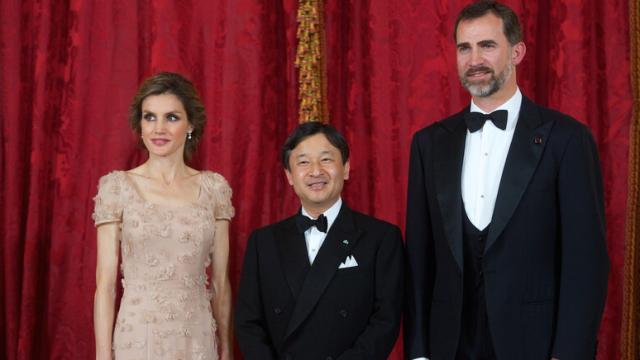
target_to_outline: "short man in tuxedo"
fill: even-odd
[[[566,115],[537,105],[521,94],[516,82],[516,66],[523,60],[526,50],[517,16],[509,7],[491,1],[480,1],[467,6],[459,15],[455,30],[458,71],[462,84],[472,95],[471,107],[416,132],[411,147],[406,228],[408,273],[405,325],[405,348],[408,359],[457,360],[503,359],[508,360],[577,360],[594,359],[597,334],[605,300],[609,262],[606,251],[602,184],[596,147],[588,128]]]
[[[299,125],[284,143],[282,154],[286,177],[301,201],[301,210],[292,217],[253,232],[247,244],[236,309],[236,334],[244,357],[249,360],[282,359],[386,359],[394,344],[399,331],[403,298],[404,268],[401,235],[397,227],[350,209],[340,197],[344,183],[349,177],[349,150],[346,141],[333,127],[315,122]]]

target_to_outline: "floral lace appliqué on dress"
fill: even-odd
[[[231,199],[232,192],[226,180],[218,173],[202,172],[198,201],[192,204],[172,206],[149,203],[143,199],[126,173],[122,171],[116,171],[102,177],[98,187],[93,218],[96,225],[118,221],[121,225],[121,248],[123,284],[124,291],[117,317],[113,337],[113,346],[116,360],[141,359],[201,360],[218,358],[215,336],[216,326],[209,303],[213,295],[208,287],[205,269],[210,265],[216,219],[231,219],[234,215]]]

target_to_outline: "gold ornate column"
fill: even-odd
[[[629,0],[631,58],[631,77],[633,96],[633,109],[630,127],[628,192],[627,207],[627,219],[625,257],[624,266],[624,286],[621,343],[621,355],[623,360],[635,360],[640,358],[640,133],[640,6],[638,0]]]
[[[297,37],[298,43],[295,64],[298,70],[299,88],[298,96],[299,102],[299,122],[318,121],[325,123],[329,122],[326,98],[326,79],[324,54],[325,50],[324,35],[324,9],[322,0],[299,0],[297,19],[298,24]]]

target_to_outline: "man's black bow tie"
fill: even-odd
[[[304,232],[311,227],[314,226],[320,231],[326,233],[328,225],[326,217],[322,214],[315,220],[301,214],[296,215],[296,224],[300,232]]]
[[[508,114],[508,110],[498,110],[489,114],[485,114],[478,112],[472,112],[466,113],[464,117],[466,125],[470,132],[474,132],[482,128],[487,120],[491,120],[497,128],[504,130],[506,129]]]

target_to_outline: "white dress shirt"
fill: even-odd
[[[508,110],[508,116],[506,129],[502,130],[496,127],[492,121],[486,121],[482,129],[472,133],[467,129],[462,174],[462,196],[466,213],[473,225],[480,230],[484,230],[491,221],[494,209],[501,178],[509,149],[517,122],[523,96],[518,88],[514,95],[505,103],[493,110]],[[472,100],[470,107],[471,112],[487,113],[479,108]],[[430,360],[425,357],[419,357],[412,360]]]
[[[481,231],[491,222],[501,178],[509,149],[517,122],[522,100],[522,93],[517,89],[514,95],[506,102],[494,110],[508,110],[508,116],[506,129],[502,130],[496,127],[492,121],[486,121],[483,128],[473,133],[467,130],[462,171],[462,196],[466,213],[473,225]],[[488,113],[480,109],[472,100],[470,110],[474,112]]]
[[[311,227],[304,232],[306,245],[310,264],[313,264],[316,256],[325,239],[327,234],[338,215],[342,204],[341,197],[332,206],[323,213],[327,220],[327,233],[321,232],[314,226]],[[302,206],[302,215],[303,215],[315,220],[312,216],[310,216],[306,210]]]

